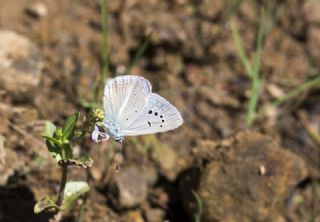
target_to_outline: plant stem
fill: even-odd
[[[62,173],[61,177],[59,193],[58,196],[57,205],[60,206],[62,205],[64,197],[64,192],[67,180],[68,168],[69,167],[65,164],[61,167],[62,169]]]
[[[83,217],[85,206],[87,203],[88,197],[89,199],[89,193],[86,193],[83,198],[83,202],[81,204],[80,208],[78,212],[77,218],[77,222],[81,222],[83,221]],[[86,178],[87,176],[86,180],[89,185],[90,183],[90,171],[88,167],[86,170]]]
[[[317,129],[314,128],[308,121],[305,113],[301,111],[300,110],[297,114],[302,126],[303,126],[309,137],[316,146],[320,147],[320,135],[317,130]]]
[[[260,115],[261,114],[265,112],[271,107],[275,107],[279,106],[296,97],[302,93],[309,90],[313,88],[320,87],[320,74],[317,75],[317,76],[301,84],[295,88],[291,90],[283,96],[273,101],[268,103],[262,107],[259,111]]]
[[[194,216],[195,218],[195,222],[201,222],[202,215],[203,213],[203,204],[201,199],[199,195],[193,190],[192,189],[192,193],[195,199],[196,199],[197,206],[198,210],[197,208],[197,212]]]
[[[232,35],[235,42],[236,49],[238,53],[238,55],[240,59],[244,66],[246,72],[249,77],[252,77],[252,71],[253,69],[249,60],[245,52],[242,42],[241,37],[236,25],[235,24],[231,24]]]
[[[252,79],[251,86],[251,92],[250,99],[248,105],[246,119],[247,126],[251,127],[251,126],[255,119],[256,115],[256,109],[259,98],[260,92],[260,86],[261,86],[259,77],[258,75],[254,75]]]
[[[151,39],[152,32],[150,32],[147,37],[144,41],[142,45],[139,48],[132,61],[126,68],[124,72],[125,75],[130,74],[132,68],[137,64],[138,64],[141,59],[142,56],[150,43]]]
[[[103,89],[105,79],[108,78],[109,66],[109,54],[108,47],[109,41],[108,36],[109,38],[108,21],[108,1],[106,0],[101,0],[101,18],[103,37],[102,56],[102,76],[101,80],[102,86]]]
[[[102,43],[102,51],[101,72],[101,76],[100,80],[97,85],[95,92],[95,102],[100,102],[100,99],[102,95],[105,82],[109,75],[109,40],[108,19],[108,0],[100,0],[100,11],[102,30],[102,38],[103,36]]]
[[[256,117],[257,113],[257,106],[260,95],[261,84],[260,73],[261,57],[263,42],[265,31],[265,14],[264,10],[262,10],[260,18],[260,24],[258,33],[256,46],[256,50],[254,58],[253,66],[250,66],[251,69],[249,70],[251,74],[250,73],[251,81],[251,92],[250,99],[248,105],[246,118],[246,122],[247,126],[251,127]]]
[[[290,91],[282,97],[276,100],[271,103],[272,106],[278,106],[291,99],[297,96],[301,93],[314,87],[319,86],[320,86],[320,73],[318,76],[302,84]]]
[[[243,0],[236,0],[236,2],[231,5],[231,6],[227,11],[225,18],[222,23],[225,24],[238,12],[243,2]]]
[[[57,201],[57,205],[60,207],[62,205],[64,197],[64,191],[66,186],[68,170],[68,165],[64,163],[61,166],[62,171],[60,183],[60,187]],[[61,148],[62,154],[62,158],[65,159],[66,157],[66,151],[64,146],[62,144]]]

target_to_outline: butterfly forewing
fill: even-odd
[[[106,117],[111,119],[115,121],[119,124],[122,129],[127,127],[136,120],[144,108],[146,104],[151,93],[151,85],[149,81],[139,76],[131,76],[127,75],[125,76],[120,76],[110,80],[106,83],[104,91],[104,109],[106,113]]]
[[[147,104],[142,111],[137,119],[130,125],[126,129],[122,129],[122,134],[125,136],[130,136],[148,134],[168,131],[176,128],[180,126],[183,122],[183,120],[178,110],[171,104],[165,99],[157,94],[153,93],[150,96]]]

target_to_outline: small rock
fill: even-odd
[[[40,52],[38,49],[30,40],[23,36],[11,31],[0,29],[0,87],[9,92],[14,98],[16,100],[20,101],[27,98],[32,98],[32,97],[36,90],[40,80],[42,64],[40,61]]]
[[[126,222],[144,222],[144,220],[140,212],[141,211],[133,210],[135,211],[130,211],[127,213],[126,214],[124,220]]]
[[[204,205],[204,213],[205,221],[264,221],[269,220],[274,221],[274,217],[278,218],[280,213],[273,206],[279,204],[284,200],[288,192],[303,179],[307,176],[307,170],[305,164],[300,158],[289,151],[282,148],[270,138],[257,133],[243,133],[238,135],[235,142],[232,146],[233,152],[229,157],[229,160],[224,159],[219,163],[213,162],[209,164],[201,176],[199,188],[199,192]],[[262,164],[264,167],[264,175],[260,173]]]
[[[163,146],[153,149],[152,154],[153,159],[159,164],[162,169],[167,170],[171,170],[175,167],[176,163],[177,157],[175,152],[171,147],[163,145]]]
[[[284,96],[285,93],[284,92],[281,88],[276,85],[271,83],[272,84],[267,84],[266,87],[266,89],[270,95],[274,98],[279,98],[283,96]]]
[[[165,213],[162,209],[156,208],[152,208],[148,209],[145,213],[145,217],[146,216],[148,222],[154,222],[163,221],[164,216],[165,218]]]
[[[48,14],[48,10],[47,6],[43,3],[39,2],[35,2],[37,3],[34,3],[30,5],[26,8],[26,12],[31,16],[35,18],[40,18],[44,17]]]
[[[303,11],[304,9],[304,15],[306,19],[308,22],[320,24],[320,12],[319,14],[320,8],[320,2],[318,1],[306,1],[304,4]]]
[[[238,133],[233,139],[228,140],[228,144],[221,143],[216,145],[212,142],[212,148],[203,150],[204,154],[205,162],[209,162],[201,173],[196,175],[188,174],[196,178],[200,175],[197,193],[199,194],[203,204],[203,221],[224,221],[228,222],[239,221],[281,221],[283,218],[280,209],[288,195],[289,191],[293,189],[300,182],[307,177],[307,169],[303,160],[288,150],[283,148],[270,137],[254,132]],[[180,192],[187,194],[185,189]],[[194,209],[189,215],[194,215]],[[193,204],[193,209],[195,208],[196,204]],[[198,147],[200,152],[202,147]],[[195,187],[188,189],[197,189]]]
[[[120,171],[115,177],[114,181],[112,185],[116,187],[118,196],[117,198],[118,206],[125,208],[135,207],[145,201],[147,196],[147,181],[141,170],[136,167],[132,166],[130,167],[121,169]]]

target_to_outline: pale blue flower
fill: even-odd
[[[98,142],[102,141],[107,140],[109,139],[109,135],[107,133],[100,131],[99,127],[96,125],[95,124],[91,137],[93,141]]]

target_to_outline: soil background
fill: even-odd
[[[179,222],[196,221],[195,217],[202,210],[201,221],[215,222],[256,221],[320,221],[320,146],[315,138],[320,132],[320,99],[319,82],[281,105],[265,109],[261,109],[304,83],[319,76],[320,56],[320,1],[204,0],[109,0],[108,12],[110,73],[114,77],[122,74],[148,36],[152,32],[149,45],[138,64],[132,69],[130,74],[141,75],[150,80],[154,92],[159,93],[177,107],[184,119],[184,123],[179,129],[161,134],[127,138],[123,153],[117,154],[117,144],[110,141],[96,144],[88,139],[74,149],[75,153],[89,150],[95,163],[89,170],[91,190],[84,207],[82,221]],[[83,116],[85,111],[84,103],[94,99],[94,90],[101,77],[102,37],[100,14],[100,0],[10,0],[0,0],[0,222],[25,222],[48,221],[47,214],[33,215],[33,206],[40,197],[46,194],[56,194],[59,187],[60,169],[48,153],[41,135],[46,119],[60,125],[73,112],[80,110]],[[251,80],[239,58],[231,30],[231,24],[236,25],[240,33],[247,56],[253,61],[262,8],[269,12],[266,22],[266,32],[261,55],[261,75],[262,81],[257,118],[251,127],[246,127],[245,120],[247,104],[251,95],[250,88]],[[82,204],[80,199],[62,217],[62,221],[78,221],[78,213]],[[72,166],[69,179],[86,180],[87,171]],[[116,173],[112,155],[120,155],[121,171]],[[192,191],[198,194],[202,206],[200,210]]]

